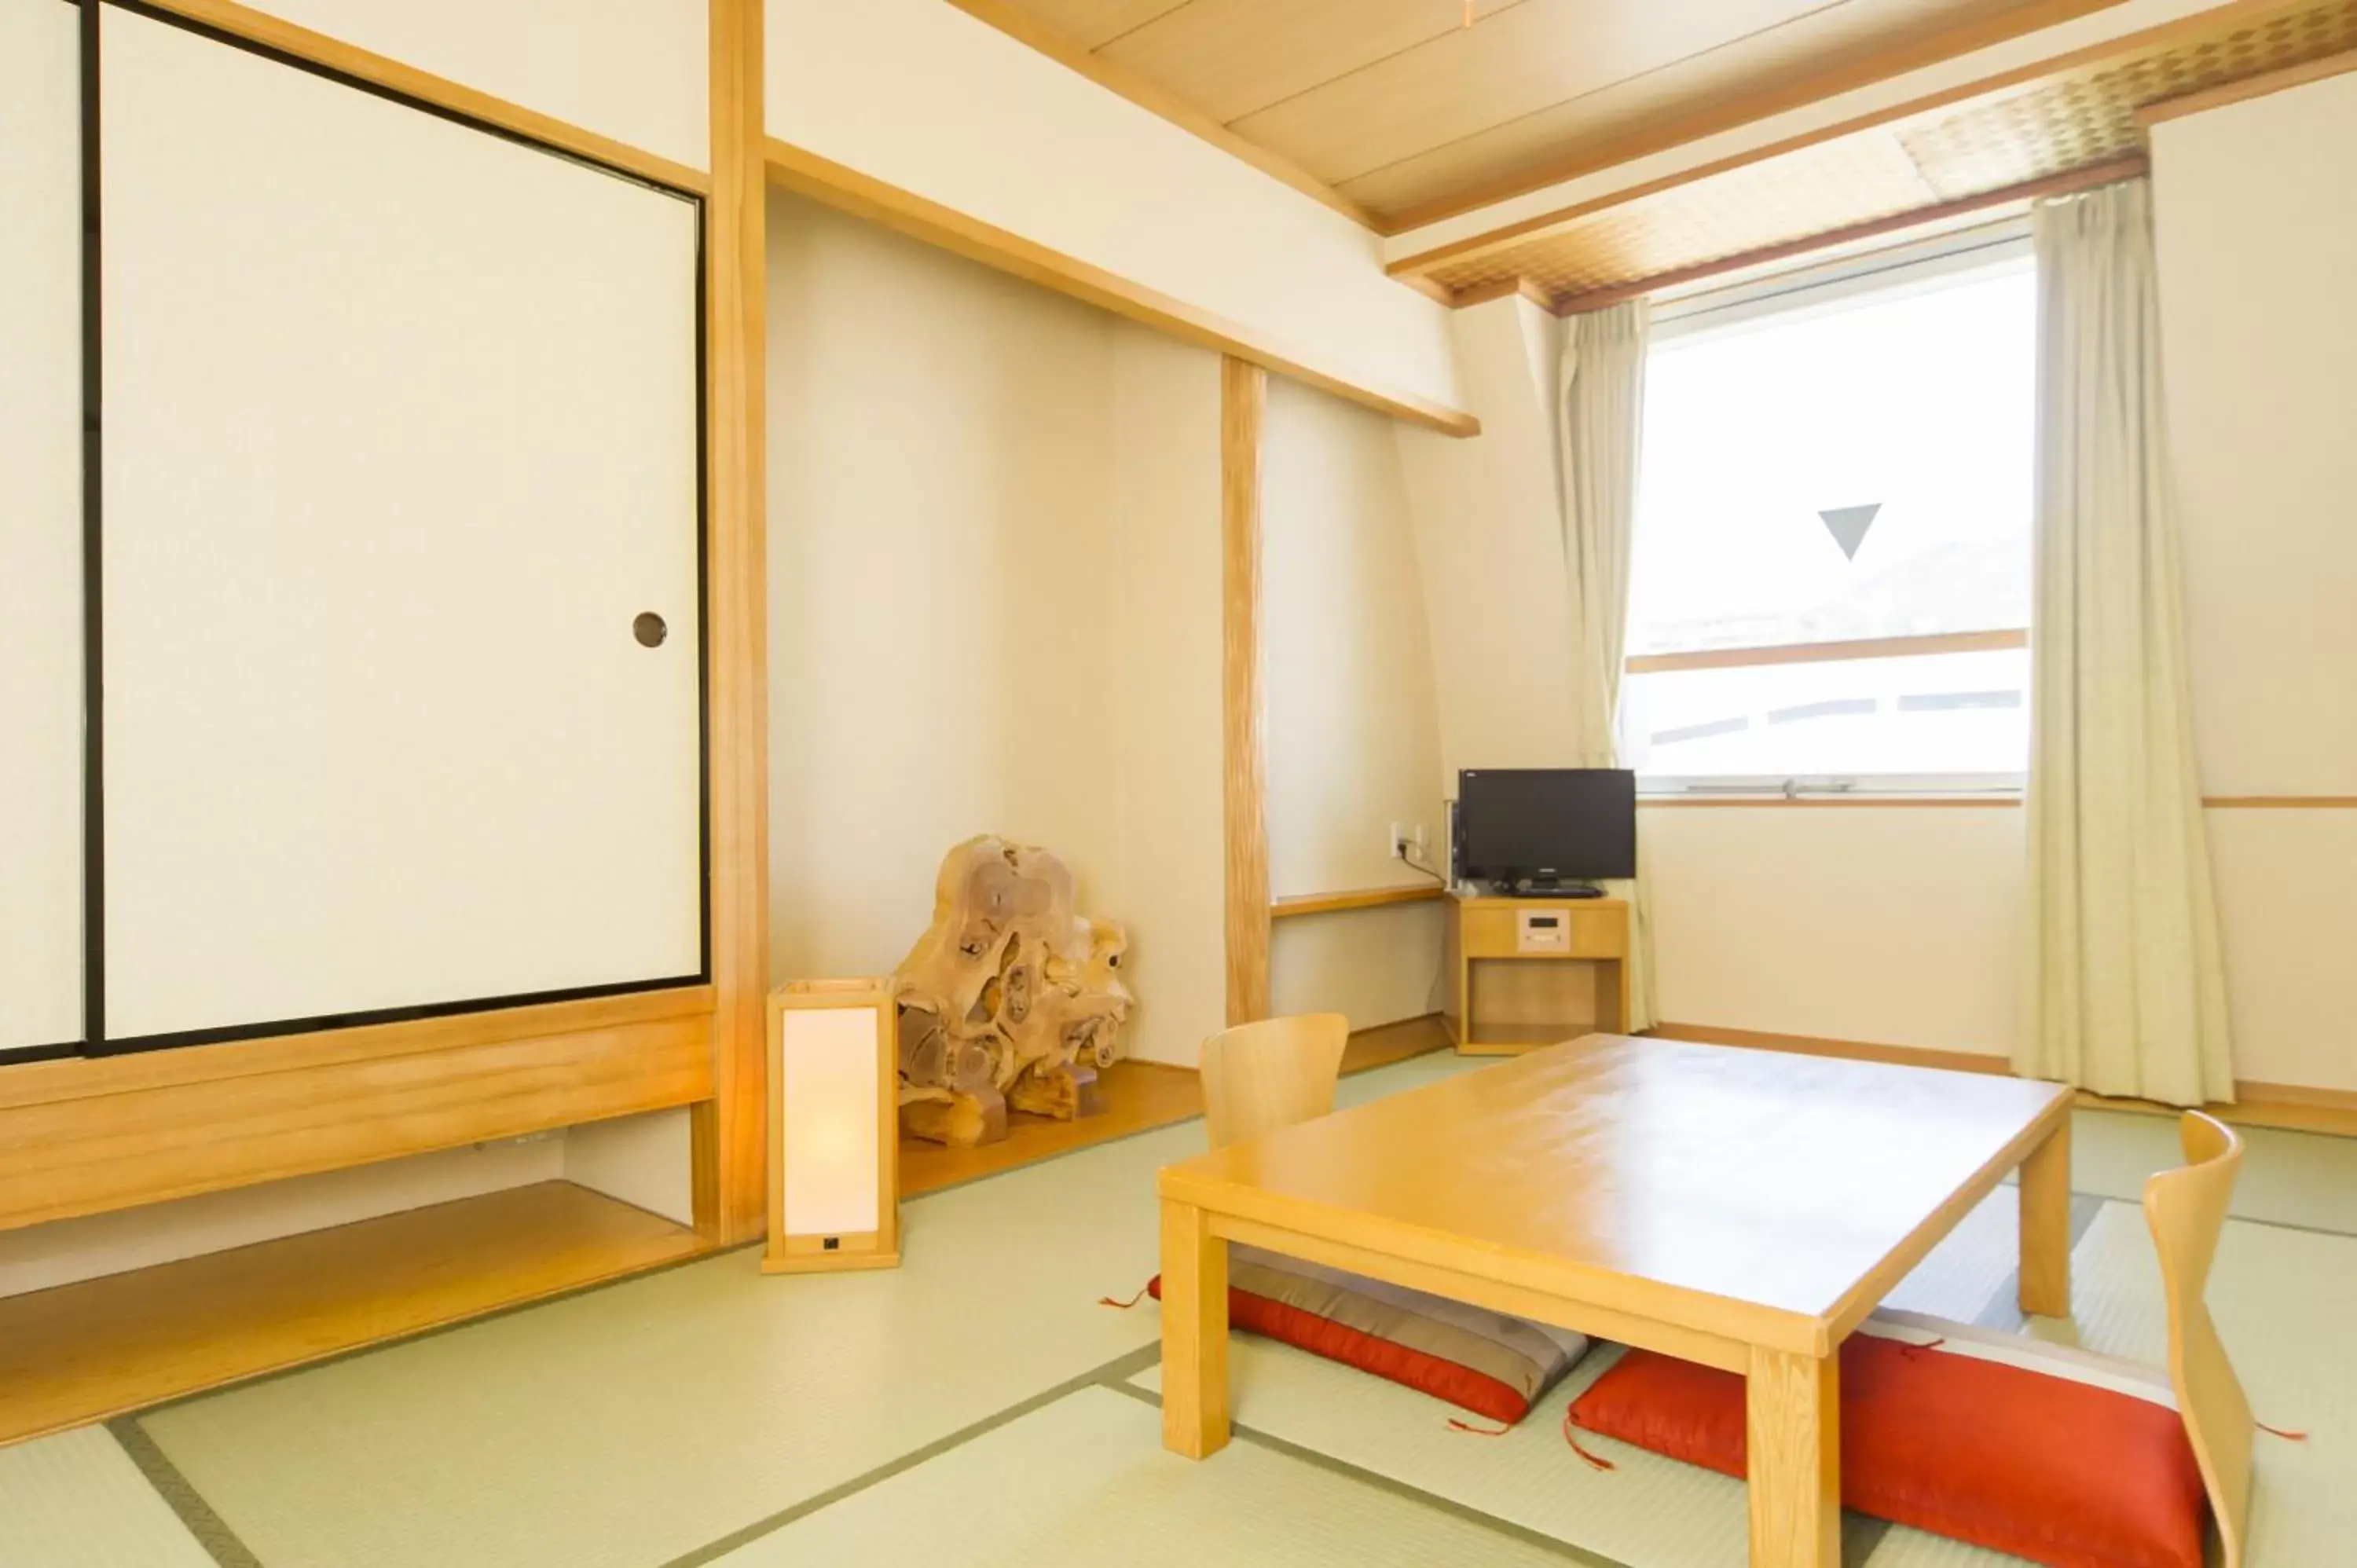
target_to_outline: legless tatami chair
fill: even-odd
[[[2223,1568],[2241,1568],[2247,1530],[2255,1426],[2249,1403],[2212,1320],[2204,1293],[2244,1153],[2244,1142],[2233,1130],[2206,1114],[2188,1110],[2180,1118],[2180,1135],[2188,1165],[2147,1178],[2142,1200],[2159,1261],[2169,1322],[2168,1370],[2186,1432],[2207,1489],[2223,1547]]]
[[[1199,1059],[1209,1144],[1214,1149],[1330,1112],[1349,1031],[1348,1019],[1340,1014],[1321,1014],[1272,1019],[1232,1027],[1204,1040]]]

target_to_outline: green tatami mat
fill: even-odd
[[[1747,1509],[1739,1483],[1608,1440],[1583,1434],[1582,1443],[1617,1465],[1610,1473],[1590,1470],[1563,1443],[1563,1410],[1609,1362],[1591,1359],[1505,1437],[1476,1437],[1449,1429],[1450,1406],[1269,1341],[1239,1335],[1231,1354],[1235,1418],[1241,1425],[1636,1568],[1718,1568],[1743,1561]],[[2307,1444],[2261,1435],[2251,1568],[2309,1568],[2351,1560],[2357,1523],[2357,1347],[2348,1332],[2349,1303],[2357,1299],[2357,1240],[2254,1223],[2229,1222],[2210,1294],[2220,1325],[2262,1420],[2313,1433]],[[2076,1325],[2036,1319],[2037,1332],[2157,1365],[2166,1351],[2165,1320],[2152,1250],[2137,1207],[2104,1203],[2073,1252]],[[2008,1283],[2014,1266],[2010,1191],[1979,1208],[1892,1298],[1916,1310],[1970,1320],[1985,1304],[1988,1282]],[[1911,1530],[1850,1518],[1848,1562],[1878,1568],[1995,1568],[2018,1560]],[[1151,1368],[1133,1380],[1143,1390],[1159,1387]]]
[[[1743,1562],[1749,1514],[1741,1483],[1604,1440],[1583,1436],[1582,1443],[1619,1466],[1609,1473],[1593,1471],[1569,1450],[1561,1433],[1565,1407],[1617,1359],[1618,1350],[1596,1351],[1506,1435],[1494,1437],[1464,1433],[1448,1425],[1454,1416],[1488,1430],[1491,1426],[1428,1396],[1267,1340],[1239,1334],[1231,1344],[1232,1416],[1240,1425],[1636,1568],[1722,1568]],[[1159,1369],[1149,1369],[1133,1380],[1141,1389],[1159,1391]]]
[[[1134,1294],[1157,1267],[1156,1168],[1201,1152],[1203,1129],[1194,1121],[933,1194],[905,1205],[904,1266],[867,1274],[763,1277],[748,1250],[167,1408],[142,1419],[159,1447],[267,1568],[503,1568],[546,1563],[572,1568],[651,1568],[887,1464],[1154,1341],[1155,1314],[1103,1308],[1099,1297]],[[1412,1085],[1458,1065],[1420,1058],[1346,1080],[1353,1100]]]
[[[2357,1235],[2357,1138],[2263,1128],[2239,1128],[2249,1148],[2230,1211],[2236,1217]],[[2073,1119],[2073,1189],[2131,1202],[2140,1201],[2144,1179],[2157,1172],[2179,1167],[2184,1162],[2175,1118],[2166,1116],[2081,1110]]]
[[[1125,1568],[1373,1568],[1377,1565],[1562,1568],[1566,1555],[1393,1491],[1241,1440],[1199,1465],[1163,1451],[1157,1409],[1109,1389],[1091,1387],[779,1529],[717,1560],[726,1568],[1037,1568],[1049,1564],[1118,1564]]]
[[[111,1434],[100,1427],[89,1427],[0,1449],[0,1568],[213,1568],[213,1562]]]
[[[1745,1488],[1732,1479],[1601,1438],[1582,1436],[1582,1443],[1617,1466],[1610,1473],[1593,1470],[1569,1451],[1562,1434],[1564,1410],[1618,1357],[1616,1349],[1596,1352],[1509,1434],[1499,1438],[1465,1434],[1448,1426],[1454,1408],[1380,1379],[1251,1336],[1237,1336],[1232,1347],[1232,1388],[1238,1423],[1636,1568],[1719,1568],[1744,1561],[1749,1526]],[[2016,1197],[2009,1188],[1991,1196],[1901,1284],[1893,1304],[1970,1321],[2016,1267]],[[1863,1562],[1885,1527],[1854,1518],[1848,1521],[1852,1562]],[[1140,1389],[1159,1390],[1158,1369],[1148,1369],[1133,1380]]]
[[[2255,1223],[2227,1222],[2208,1293],[2214,1320],[2259,1422],[2309,1434],[2301,1443],[2262,1433],[2256,1438],[2249,1568],[2318,1568],[2357,1561],[2357,1240]],[[2155,1254],[2140,1208],[2111,1202],[2084,1237],[2075,1256],[2074,1302],[2078,1340],[2090,1349],[2158,1364],[2166,1356],[2166,1318]]]

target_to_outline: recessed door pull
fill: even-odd
[[[667,626],[662,617],[651,611],[639,613],[632,624],[633,634],[638,643],[651,650],[662,645],[667,638]]]

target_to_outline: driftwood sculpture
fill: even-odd
[[[957,845],[944,859],[937,877],[932,923],[898,969],[900,1106],[905,1130],[925,1139],[965,1146],[1005,1137],[1008,1108],[1067,1121],[1097,1112],[1096,1072],[1114,1060],[1132,998],[1118,974],[1127,940],[1119,923],[1078,917],[1071,872],[1047,850],[984,835]]]

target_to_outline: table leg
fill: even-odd
[[[2071,1225],[2071,1121],[2066,1114],[2045,1141],[2025,1159],[2018,1175],[2019,1233],[2018,1306],[2026,1314],[2068,1318],[2072,1312],[2070,1271]]]
[[[1840,1453],[1838,1354],[1825,1358],[1753,1348],[1747,1383],[1747,1442],[1751,1568],[1841,1568]]]
[[[1230,1437],[1228,1358],[1228,1243],[1211,1233],[1206,1214],[1194,1206],[1164,1199],[1161,1204],[1161,1389],[1165,1447],[1190,1458],[1201,1459],[1225,1446]]]

